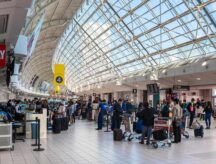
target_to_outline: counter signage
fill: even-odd
[[[6,45],[0,45],[0,68],[4,68],[6,64]]]
[[[176,91],[189,91],[190,90],[190,86],[177,85],[173,85],[173,90]]]

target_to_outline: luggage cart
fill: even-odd
[[[153,136],[153,140],[151,142],[152,146],[156,149],[159,147],[162,147],[167,146],[171,147],[172,142],[171,141],[171,132],[173,132],[172,121],[170,118],[164,117],[158,117],[154,119],[154,123]],[[159,134],[159,135],[158,136],[155,134]],[[160,134],[158,133],[162,133]],[[160,136],[161,135],[163,136]]]
[[[186,131],[187,126],[188,122],[188,116],[184,116],[186,117],[183,117],[181,125],[181,134],[187,139],[189,139],[189,135],[188,131]]]
[[[133,132],[132,134],[133,124],[133,118],[132,114],[124,113],[122,117],[122,123],[125,127],[125,130],[123,134],[123,138],[128,141],[132,141],[134,137]]]

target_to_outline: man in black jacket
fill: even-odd
[[[122,119],[121,121],[122,108],[121,106],[122,100],[120,99],[119,98],[118,102],[115,102],[113,107],[113,111],[112,124],[112,128],[111,128],[112,130],[116,129],[120,129]]]
[[[147,101],[144,105],[144,110],[142,111],[141,118],[143,119],[144,127],[144,128],[141,141],[140,144],[144,144],[144,139],[146,135],[147,132],[147,140],[146,144],[149,145],[152,132],[152,130],[154,123],[154,110],[153,112],[152,108],[150,108],[148,103]]]
[[[196,99],[192,98],[190,103],[188,104],[187,108],[188,112],[189,110],[190,116],[189,128],[192,129],[192,124],[195,116],[196,108],[195,100]]]

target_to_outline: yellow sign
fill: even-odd
[[[54,85],[56,86],[60,85],[64,85],[64,64],[55,64],[54,67]]]
[[[60,90],[60,86],[55,86],[55,88],[54,93],[57,94],[58,94]]]

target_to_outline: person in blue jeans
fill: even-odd
[[[98,122],[98,128],[95,130],[102,130],[103,124],[103,117],[106,111],[107,106],[108,108],[108,103],[107,105],[106,100],[104,100],[99,103],[99,107]]]
[[[206,129],[210,129],[211,123],[211,117],[213,113],[213,110],[212,105],[210,101],[209,100],[206,104],[206,107],[204,109],[205,115]]]
[[[141,118],[143,121],[144,127],[142,135],[142,138],[140,144],[144,144],[144,140],[147,133],[147,138],[146,145],[149,145],[150,144],[150,140],[152,133],[152,129],[154,125],[154,110],[153,112],[152,108],[149,107],[149,103],[147,101],[144,105],[144,109],[141,113]]]

